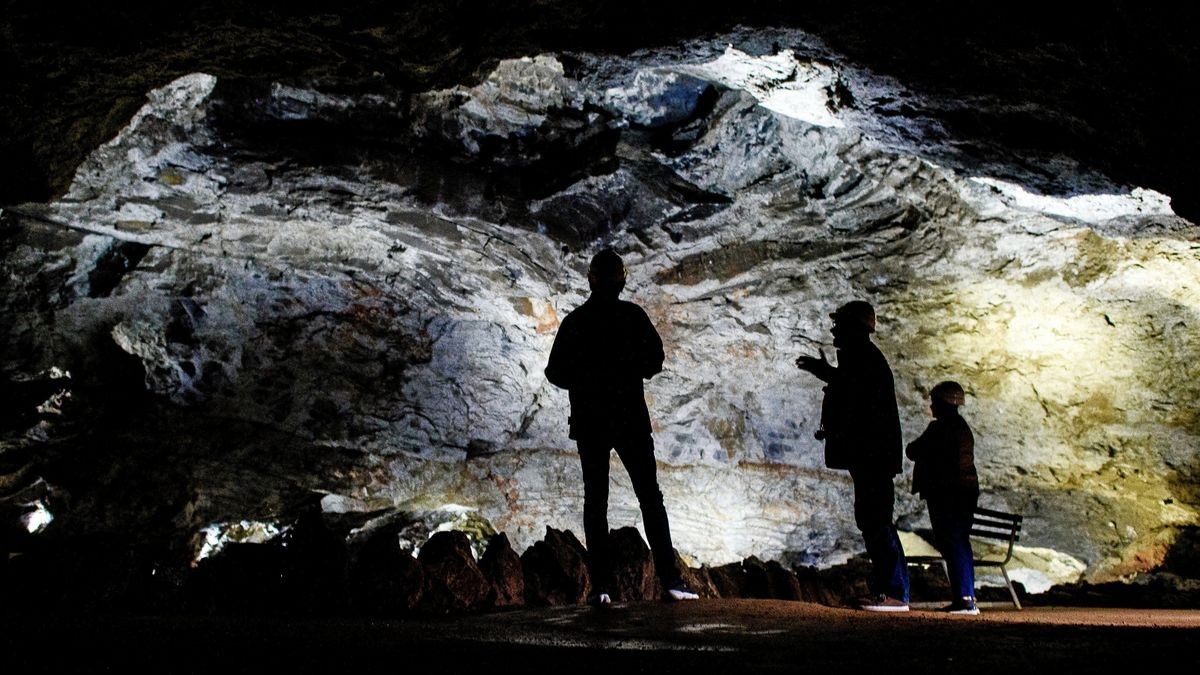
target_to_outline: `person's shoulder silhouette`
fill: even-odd
[[[589,268],[588,277],[591,294],[585,303],[568,314],[563,320],[553,346],[546,374],[551,383],[567,390],[608,388],[618,380],[649,378],[661,371],[664,356],[661,340],[646,312],[637,303],[621,300],[618,296],[625,286],[626,272],[622,259],[612,249],[605,249],[594,257]]]

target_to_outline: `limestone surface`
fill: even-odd
[[[1031,580],[1079,575],[1100,582],[1159,566],[1179,529],[1197,523],[1200,382],[1200,229],[1172,213],[1169,196],[1111,181],[1063,157],[1038,168],[966,149],[936,128],[946,101],[922,101],[897,83],[854,66],[802,32],[748,31],[624,56],[543,53],[501,62],[481,82],[425,92],[326,92],[320,82],[231,83],[200,72],[153,91],[126,129],[87,158],[63,199],[4,210],[0,291],[0,373],[13,382],[33,382],[55,368],[71,372],[72,407],[4,437],[4,496],[42,480],[73,496],[41,503],[55,518],[45,532],[125,527],[186,542],[215,523],[287,522],[294,501],[316,491],[327,511],[473,509],[522,552],[549,528],[581,530],[582,483],[567,425],[568,399],[541,375],[559,321],[586,298],[586,262],[603,245],[618,249],[630,269],[626,296],[645,307],[665,342],[665,371],[647,383],[659,468],[676,546],[694,562],[720,565],[753,556],[790,565],[829,566],[860,552],[848,475],[824,468],[816,431],[822,388],[792,363],[801,354],[834,356],[827,314],[846,300],[869,299],[880,314],[876,340],[895,372],[905,438],[915,438],[928,422],[927,393],[941,379],[964,384],[985,504],[1027,516],[1023,544],[1054,553],[1027,556]],[[611,523],[640,525],[636,499],[614,457]],[[897,480],[897,516],[904,528],[923,526],[923,504],[908,493],[911,465]],[[126,495],[131,475],[144,475],[144,502]]]

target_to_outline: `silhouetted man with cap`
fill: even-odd
[[[684,584],[676,565],[667,515],[657,480],[650,420],[644,397],[643,381],[660,372],[665,357],[661,340],[645,311],[635,304],[617,298],[625,285],[626,272],[622,259],[612,249],[604,249],[592,259],[587,276],[592,293],[587,301],[564,318],[555,339],[545,373],[551,383],[570,392],[570,437],[577,442],[584,480],[584,528],[594,589],[592,604],[610,604],[613,580],[609,550],[607,512],[610,452],[614,448],[629,474],[642,511],[645,529],[667,600],[691,600],[699,597]]]
[[[830,315],[834,322],[832,331],[838,356],[838,367],[831,366],[823,357],[800,356],[796,365],[826,382],[821,425],[816,437],[825,441],[827,467],[850,471],[854,486],[854,504],[856,525],[861,531],[874,570],[870,580],[871,596],[859,601],[861,608],[873,611],[898,612],[908,610],[909,588],[906,562],[893,520],[894,492],[893,477],[901,471],[902,440],[892,372],[885,358],[868,336],[875,331],[876,319],[873,307],[864,301],[853,301],[842,306]]]

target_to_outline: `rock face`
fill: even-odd
[[[609,589],[616,599],[627,601],[657,598],[661,592],[661,586],[658,582],[654,562],[649,547],[635,528],[625,527],[610,531],[609,551],[614,563],[613,574],[615,581],[615,588]]]
[[[525,590],[524,575],[520,557],[512,548],[506,535],[501,533],[490,538],[486,551],[478,563],[487,580],[489,587],[487,602],[492,607],[506,607],[524,604]]]
[[[487,596],[490,585],[472,555],[470,543],[465,534],[455,531],[435,533],[422,549],[419,559],[425,572],[425,588],[423,600],[426,607],[433,609],[461,610],[479,605]]]
[[[566,424],[568,401],[541,374],[559,319],[584,300],[586,262],[601,245],[617,248],[630,268],[626,295],[646,308],[667,346],[665,371],[647,384],[662,485],[678,550],[716,566],[751,556],[801,566],[840,564],[862,548],[852,520],[849,476],[824,469],[817,429],[820,383],[794,369],[795,356],[831,350],[827,314],[846,299],[870,299],[881,316],[876,340],[893,365],[906,439],[922,431],[930,386],[951,377],[966,386],[985,504],[1026,515],[1025,544],[1075,558],[1094,582],[1160,565],[1178,530],[1196,523],[1200,385],[1198,228],[1174,215],[1167,196],[1110,181],[1062,156],[1032,167],[997,155],[978,160],[936,124],[945,109],[842,59],[799,31],[755,31],[619,57],[543,54],[503,61],[479,82],[423,92],[325,90],[320,84],[230,81],[195,73],[154,91],[126,128],[82,163],[65,198],[3,211],[0,293],[0,373],[22,387],[6,417],[2,495],[8,501],[44,478],[47,533],[124,532],[182,547],[210,523],[290,517],[316,491],[329,511],[430,510],[452,503],[475,509],[522,550],[562,569],[559,581],[525,577],[530,602],[570,602],[586,595],[587,580],[560,558],[582,555],[577,542],[546,552],[531,546],[546,528],[580,528],[583,486]],[[358,601],[410,607],[419,599],[372,591],[403,552],[389,542],[364,546],[349,570]],[[623,470],[613,470],[612,525],[638,523],[637,505]],[[904,475],[899,478],[897,516],[911,530],[926,522]],[[53,369],[70,372],[69,385],[40,391]],[[775,583],[766,575],[713,584]]]
[[[590,574],[586,564],[586,551],[572,532],[555,530],[547,526],[545,538],[529,547],[521,556],[525,582],[526,603],[536,605],[552,605],[577,604],[586,600],[592,589]]]

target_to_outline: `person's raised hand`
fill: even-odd
[[[820,351],[820,358],[806,355],[801,355],[795,361],[797,368],[813,373],[823,372],[831,367],[825,356],[823,351]]]

